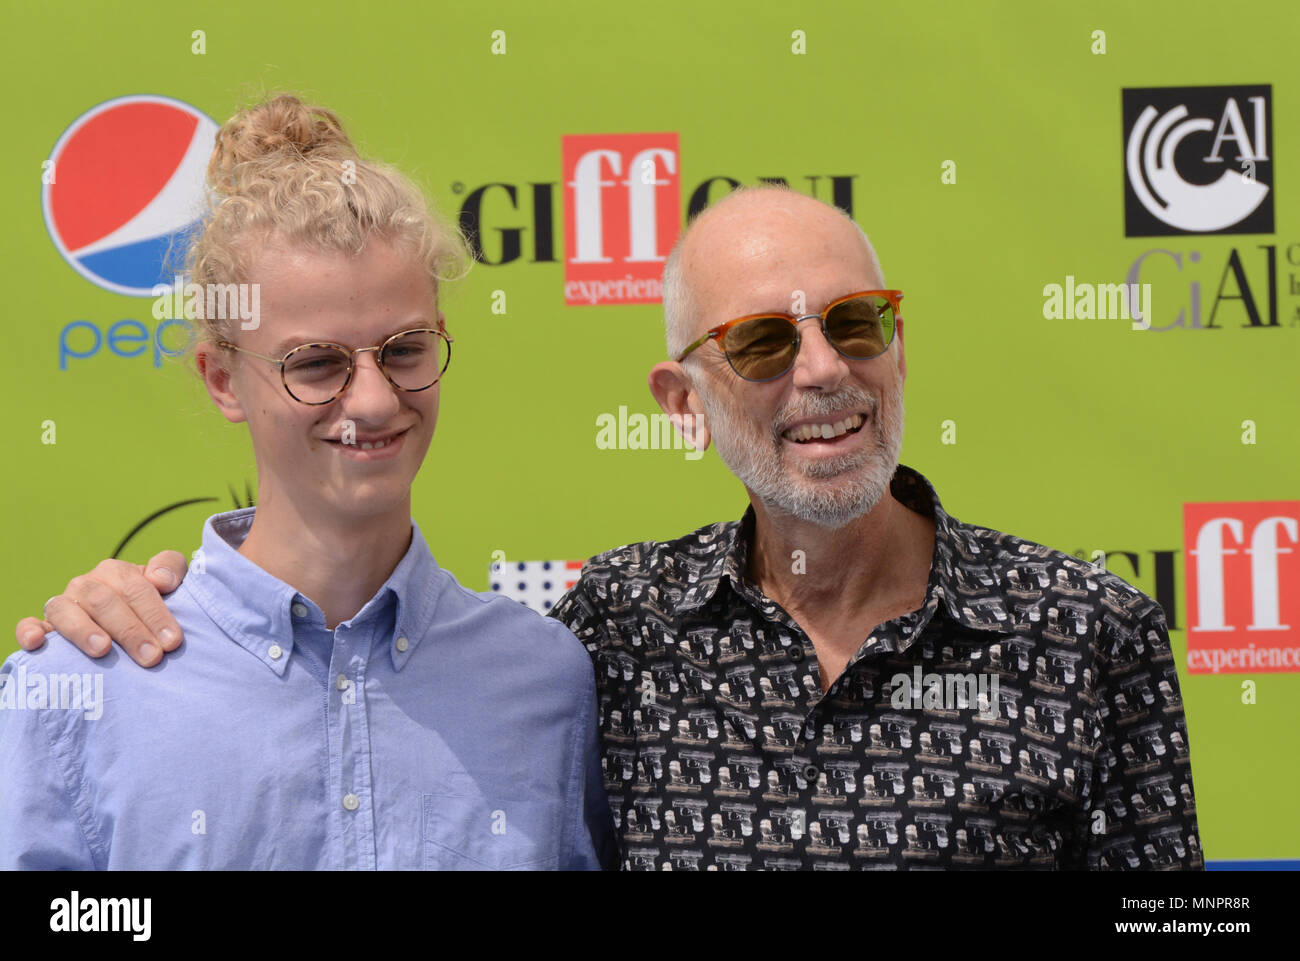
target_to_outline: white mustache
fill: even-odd
[[[779,440],[781,432],[780,425],[842,412],[848,410],[867,410],[869,418],[875,416],[878,404],[874,397],[864,393],[848,392],[826,397],[818,397],[797,405],[793,405],[779,412],[773,423],[773,435]]]

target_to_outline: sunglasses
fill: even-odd
[[[746,380],[759,382],[777,379],[793,367],[801,342],[798,324],[807,319],[820,318],[823,335],[840,354],[851,359],[868,359],[884,353],[892,343],[901,316],[900,305],[903,294],[898,290],[871,290],[850,294],[833,301],[819,314],[796,315],[785,313],[767,313],[744,316],[712,328],[677,357],[678,362],[711,339],[717,340],[735,374]]]

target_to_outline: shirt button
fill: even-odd
[[[804,651],[802,646],[794,643],[788,650],[788,655],[791,660],[797,663],[803,660],[804,656]]]
[[[308,613],[308,609],[304,604],[297,602],[292,605],[291,609],[294,616],[301,617],[305,617]]]
[[[342,802],[345,809],[349,811],[355,811],[359,806],[359,798],[354,794],[350,793],[345,795]]]
[[[270,646],[267,653],[272,660],[277,660],[282,656],[283,652],[282,648],[276,644]]]
[[[407,651],[409,647],[409,640],[404,636],[399,636],[396,640],[395,644],[398,651],[403,652]]]
[[[342,691],[348,689],[349,681],[345,674],[340,673],[337,677],[336,683],[338,690]]]
[[[813,764],[809,764],[804,767],[802,772],[805,779],[806,780],[811,783],[816,782],[819,777],[820,772],[817,766]]]

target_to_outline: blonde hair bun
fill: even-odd
[[[360,254],[372,234],[399,244],[420,262],[432,280],[435,298],[443,282],[463,276],[472,261],[461,230],[440,216],[422,189],[396,168],[360,156],[335,112],[288,93],[279,93],[239,111],[219,129],[208,166],[208,209],[186,254],[186,273],[199,286],[246,283],[265,241],[272,236],[290,245]],[[199,317],[200,340],[231,339],[233,328],[222,318]]]
[[[358,159],[358,153],[337,115],[326,108],[307,104],[292,94],[280,94],[263,103],[240,112],[219,130],[208,168],[209,181],[217,189],[237,178],[240,165],[323,158],[341,161]]]

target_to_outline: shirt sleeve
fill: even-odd
[[[612,817],[613,838],[608,862],[602,857],[601,865],[612,869],[627,857],[622,847],[621,827],[625,822],[628,806],[630,785],[619,775],[622,765],[611,771],[613,742],[609,739],[612,723],[611,712],[621,712],[620,716],[631,717],[631,708],[621,690],[616,688],[602,672],[602,649],[606,643],[602,620],[580,579],[561,599],[547,615],[565,624],[586,648],[593,662],[594,703],[599,734],[594,764],[588,775],[588,783],[598,787],[598,793],[604,794],[606,817]],[[626,751],[626,746],[618,746],[620,751]],[[609,789],[610,783],[618,787]]]
[[[561,868],[575,870],[613,870],[617,868],[618,856],[613,823],[604,787],[599,745],[599,734],[596,724],[596,703],[594,677],[589,673],[583,696],[584,708],[579,715],[574,739],[577,745],[577,809],[580,813],[580,823],[572,859]]]
[[[27,705],[27,691],[20,689],[20,676],[15,674],[16,654],[0,666],[0,870],[94,870],[93,854],[80,825],[58,759],[54,756],[43,716],[45,708]]]
[[[1158,605],[1151,607],[1130,630],[1119,629],[1099,657],[1097,691],[1100,736],[1087,821],[1079,827],[1087,832],[1086,867],[1092,870],[1202,870],[1204,865],[1195,809],[1186,721],[1165,615]]]

